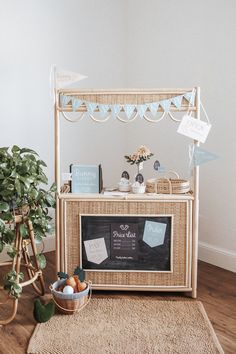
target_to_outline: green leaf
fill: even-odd
[[[8,192],[9,191],[13,191],[14,189],[14,185],[12,184],[8,184],[7,187]]]
[[[0,218],[5,221],[9,221],[13,220],[13,217],[11,213],[9,212],[5,212],[1,214],[0,213]]]
[[[19,180],[18,177],[15,181],[15,187],[18,194],[21,195],[21,185]]]
[[[16,145],[14,145],[11,150],[13,153],[19,152],[20,150],[20,148]]]
[[[42,254],[38,254],[36,257],[38,261],[40,269],[44,269],[46,266],[46,259],[44,255]]]
[[[0,153],[1,153],[5,154],[8,150],[8,147],[3,147],[1,148],[0,149]]]
[[[9,211],[9,207],[8,203],[4,202],[0,202],[0,212],[5,212]]]
[[[65,279],[69,278],[69,275],[66,273],[62,272],[58,272],[57,275],[60,279]]]
[[[29,192],[29,194],[32,199],[36,199],[38,195],[38,191],[34,188],[32,188]]]
[[[49,194],[47,194],[46,197],[46,201],[48,202],[49,206],[53,206],[55,202],[55,198],[53,197]]]
[[[56,192],[57,190],[57,188],[56,183],[53,183],[50,188],[51,193],[52,192]]]
[[[4,242],[8,244],[12,244],[12,242],[13,242],[15,238],[15,234],[14,230],[8,229],[4,232]]]
[[[79,267],[76,267],[74,271],[74,275],[78,275],[79,278],[82,283],[85,279],[85,273],[83,269],[78,266]]]
[[[24,273],[23,272],[19,272],[18,276],[19,274],[19,279],[22,280],[24,279]]]
[[[47,167],[46,163],[42,160],[39,160],[37,161],[38,165],[43,165],[41,166]]]
[[[15,256],[17,252],[16,248],[13,246],[11,246],[7,252],[7,253],[9,256],[9,257],[13,259]]]
[[[1,218],[0,220],[0,233],[3,233],[6,227],[5,223]]]
[[[29,153],[34,154],[38,156],[38,155],[34,150],[27,148],[22,148],[21,150],[20,148],[20,153],[23,153],[21,154],[25,153]]]
[[[0,239],[0,253],[3,251],[4,245]]]
[[[25,224],[21,224],[20,227],[20,233],[23,238],[26,238],[24,237],[28,236],[28,230]]]

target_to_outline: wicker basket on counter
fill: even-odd
[[[182,194],[186,193],[190,191],[190,182],[186,180],[182,179],[180,179],[178,174],[173,171],[168,172],[174,174],[176,178],[169,178],[165,177],[157,179],[154,178],[152,179],[147,180],[146,185],[146,193],[170,194]]]

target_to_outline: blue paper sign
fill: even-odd
[[[145,221],[145,225],[144,229],[143,240],[146,244],[153,248],[154,247],[162,245],[164,243],[166,228],[167,225],[164,223],[155,222],[151,221]]]
[[[72,177],[72,193],[99,193],[99,183],[100,185],[99,172],[100,166],[96,165],[72,165],[71,169]]]

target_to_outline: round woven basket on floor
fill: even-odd
[[[83,308],[87,305],[90,300],[91,296],[91,284],[90,282],[86,282],[87,286],[83,291],[76,293],[70,294],[66,294],[60,291],[55,290],[57,289],[67,281],[64,278],[53,283],[50,287],[54,302],[55,302],[56,306],[61,313],[66,314],[70,314],[70,315],[80,311]]]

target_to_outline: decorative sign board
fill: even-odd
[[[111,245],[110,249],[111,253],[111,259],[116,260],[137,260],[138,257],[137,252],[137,245],[138,227],[138,223],[127,223],[123,224],[117,223],[111,223]]]
[[[80,221],[81,243],[81,265],[83,269],[88,270],[124,270],[170,271],[171,263],[171,252],[172,216],[127,216],[107,215],[100,216],[94,215],[80,215]],[[92,245],[92,252],[88,250],[88,246]],[[103,249],[105,244],[106,252]],[[94,243],[98,241],[98,246]],[[98,250],[96,255],[96,249]]]
[[[93,263],[98,264],[102,263],[108,256],[106,247],[105,243],[104,238],[98,238],[96,239],[84,241],[84,245],[88,261]]]
[[[164,241],[166,229],[166,223],[155,222],[151,221],[146,221],[145,224],[143,239],[143,241],[151,247],[154,247],[159,246],[164,244]]]
[[[208,135],[211,128],[211,124],[208,123],[192,117],[189,115],[184,115],[178,128],[177,132],[188,137],[198,141],[204,144],[206,140]]]
[[[72,174],[71,189],[72,193],[100,193],[101,189],[102,179],[101,165],[82,165],[78,164],[76,165],[71,165],[71,176]]]

